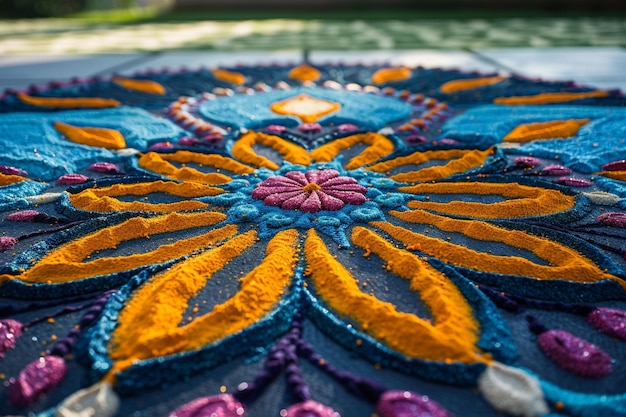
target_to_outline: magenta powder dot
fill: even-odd
[[[322,128],[320,124],[318,123],[304,123],[298,126],[298,130],[299,130],[306,133],[315,133],[320,132]]]
[[[40,215],[39,211],[31,210],[18,211],[20,212],[13,213],[7,216],[6,220],[16,222],[34,222],[36,217]]]
[[[170,413],[168,417],[246,417],[246,411],[244,407],[240,402],[236,401],[231,394],[220,394],[214,396],[202,397],[183,405]]]
[[[626,228],[626,213],[616,212],[609,212],[601,214],[596,218],[597,222],[605,224],[611,226],[621,228]]]
[[[211,133],[204,135],[202,138],[203,141],[207,143],[214,143],[223,140],[223,138],[222,134],[218,133]]]
[[[117,174],[121,173],[117,165],[113,164],[114,163],[103,162],[99,162],[91,165],[86,169],[93,172],[104,173]]]
[[[169,142],[160,142],[154,144],[149,147],[149,150],[163,150],[172,149],[174,146]]]
[[[271,134],[279,134],[283,133],[286,129],[286,127],[279,125],[270,125],[265,128],[265,131]]]
[[[66,174],[59,177],[59,179],[55,182],[59,185],[76,185],[84,183],[88,181],[89,177],[86,176],[81,174]]]
[[[46,394],[53,390],[63,379],[67,372],[67,366],[63,358],[56,356],[42,357],[28,364],[20,373],[14,384],[10,387],[8,395],[10,403],[16,406],[23,407],[31,406]]]
[[[436,402],[432,400],[427,396],[408,391],[386,391],[379,399],[377,405],[377,410],[380,417],[420,417],[424,416],[435,417],[453,417],[455,416]]]
[[[559,165],[551,165],[544,167],[540,172],[544,175],[555,176],[568,175],[572,173],[572,172],[569,168]]]
[[[358,130],[359,128],[358,126],[353,124],[345,123],[346,124],[341,124],[337,126],[337,130],[340,132],[344,133],[345,132],[349,132]]]
[[[523,168],[533,168],[541,165],[542,161],[539,159],[534,157],[526,156],[521,156],[523,157],[518,157],[514,159],[513,164],[518,167]]]
[[[306,400],[306,401],[292,405],[283,412],[280,413],[281,417],[340,417],[340,414],[331,408],[315,401],[311,400]]]
[[[600,348],[583,339],[579,338],[564,330],[549,330],[539,335],[537,341],[538,345],[545,355],[559,366],[564,369],[574,374],[585,377],[598,378],[606,376],[612,372],[612,358]]]
[[[16,238],[8,236],[0,236],[0,252],[8,250],[14,247],[18,242]]]
[[[0,320],[0,358],[4,357],[5,353],[15,347],[16,340],[22,335],[23,324],[18,321],[10,319],[6,319],[4,320]]]
[[[598,308],[588,315],[587,319],[590,324],[602,332],[612,336],[626,341],[626,312],[621,310],[608,308]]]
[[[252,193],[253,199],[262,200],[265,205],[279,207],[285,210],[299,210],[305,212],[317,212],[322,210],[335,211],[339,210],[347,204],[356,205],[363,204],[366,200],[365,195],[367,188],[359,185],[354,178],[339,175],[336,170],[328,169],[324,170],[315,170],[304,173],[296,171],[289,172],[282,176],[271,177],[259,184]]]
[[[406,137],[406,141],[409,143],[416,144],[422,144],[427,142],[427,140],[424,136],[416,134],[411,134]]]
[[[449,138],[445,138],[437,140],[437,143],[443,145],[455,145],[459,143],[457,140]]]
[[[0,172],[1,174],[10,175],[17,175],[22,176],[27,175],[26,171],[20,169],[15,167],[9,166],[0,165]]]
[[[626,170],[626,160],[617,160],[619,161],[615,161],[602,165],[601,168],[604,171],[619,171]]]
[[[180,145],[185,146],[195,146],[199,144],[201,142],[197,139],[192,137],[182,137],[178,142]]]
[[[577,187],[581,188],[588,187],[592,185],[591,181],[584,179],[572,177],[560,177],[555,181],[559,184],[568,186],[573,187]]]

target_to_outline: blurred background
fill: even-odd
[[[71,76],[106,75],[119,71],[131,72],[147,68],[186,67],[299,61],[306,55],[313,62],[392,63],[518,74],[523,76],[571,80],[604,88],[626,88],[626,0],[0,0],[0,89],[19,88],[51,79]]]
[[[311,49],[321,50],[465,49],[515,47],[622,47],[626,46],[626,1],[620,0],[283,0],[0,0],[0,54],[159,52],[171,50],[215,50],[222,51]]]
[[[268,12],[291,11],[348,11],[355,13],[367,13],[369,9],[384,8],[388,13],[390,8],[399,8],[412,14],[427,11],[446,10],[446,14],[454,15],[450,8],[483,9],[487,11],[520,11],[569,12],[584,12],[613,11],[617,9],[626,10],[626,2],[615,0],[510,0],[506,1],[490,0],[302,0],[295,1],[283,0],[65,0],[61,1],[49,0],[0,0],[2,16],[6,18],[66,16],[87,11],[121,10],[134,8],[149,9],[163,13],[175,11],[231,9],[252,16],[258,12],[262,16]],[[248,8],[247,12],[241,8]]]

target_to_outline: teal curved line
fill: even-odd
[[[626,416],[626,393],[613,395],[595,394],[581,393],[567,390],[559,387],[549,382],[540,379],[540,383],[546,399],[554,407],[557,403],[561,403],[565,406],[561,411],[566,415],[576,417],[621,417]]]

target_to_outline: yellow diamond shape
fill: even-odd
[[[274,103],[269,108],[274,112],[282,115],[291,116],[295,116],[301,119],[303,123],[313,123],[322,117],[339,110],[341,108],[341,104],[334,102],[313,97],[306,94],[302,94]]]

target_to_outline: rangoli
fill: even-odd
[[[568,82],[549,82],[513,76],[390,66],[313,65],[303,64],[152,72],[56,82],[19,91],[6,91],[0,100],[0,407],[7,414],[36,416],[309,417],[527,416],[626,416],[626,100],[620,91],[602,91]]]

